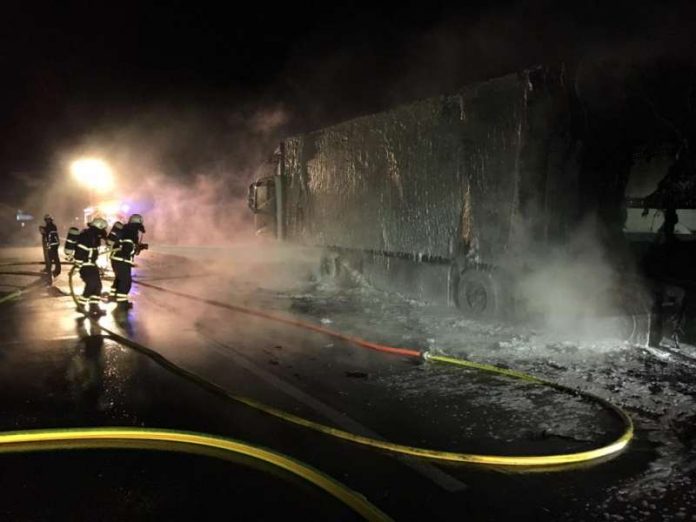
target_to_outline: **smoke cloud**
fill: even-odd
[[[246,206],[246,191],[249,183],[264,169],[269,169],[268,159],[280,140],[283,126],[288,120],[288,113],[278,105],[241,112],[237,111],[207,120],[208,112],[189,110],[178,114],[168,109],[152,110],[132,121],[110,126],[83,139],[75,146],[59,151],[50,174],[28,189],[29,193],[18,208],[32,213],[38,219],[26,225],[34,230],[45,213],[54,215],[63,238],[69,226],[83,227],[83,209],[91,204],[108,201],[118,203],[123,218],[134,212],[144,215],[148,242],[175,245],[224,245],[253,236],[253,217]],[[70,163],[79,157],[94,157],[102,159],[112,167],[116,180],[116,187],[108,193],[92,193],[70,177]]]
[[[598,318],[619,317],[626,312],[619,308],[616,294],[621,285],[617,266],[612,260],[597,236],[595,220],[589,219],[579,227],[568,245],[552,249],[543,256],[529,256],[529,269],[517,274],[519,292],[525,309],[533,320],[552,332],[582,340],[605,337],[609,335],[621,336],[616,324],[605,323],[602,329]],[[615,331],[606,331],[607,324]]]

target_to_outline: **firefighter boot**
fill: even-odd
[[[89,315],[92,317],[100,317],[106,314],[105,313],[101,308],[100,308],[98,303],[90,303],[89,311]]]

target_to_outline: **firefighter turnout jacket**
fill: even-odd
[[[57,248],[60,243],[58,231],[56,225],[52,222],[50,222],[41,227],[40,228],[43,235],[45,243],[48,248]]]
[[[87,266],[96,266],[96,262],[99,254],[99,248],[101,240],[104,236],[103,232],[95,227],[90,226],[80,232],[77,240],[74,258],[76,267],[81,268]]]
[[[134,258],[139,252],[138,248],[139,244],[139,232],[144,230],[142,225],[137,223],[126,223],[122,228],[114,246],[111,256],[112,261],[118,261],[133,265],[135,265]]]

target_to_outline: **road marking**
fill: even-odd
[[[240,366],[260,378],[265,382],[323,415],[342,428],[357,434],[381,440],[384,440],[379,434],[343,413],[311,396],[288,382],[256,364],[244,354],[233,347],[223,343],[198,329],[198,334],[212,342],[218,348],[214,350],[219,354],[234,361]],[[424,476],[443,489],[449,492],[457,492],[465,490],[468,486],[454,477],[431,464],[424,463],[413,458],[402,456],[395,456],[395,458]],[[228,352],[233,351],[236,357]]]
[[[4,347],[5,346],[42,343],[45,342],[49,343],[70,340],[79,340],[80,338],[76,335],[68,335],[49,338],[29,338],[20,340],[16,340],[0,342],[0,346]]]

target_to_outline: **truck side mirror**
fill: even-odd
[[[274,189],[274,183],[272,179],[268,178],[264,178],[253,183],[249,186],[248,197],[248,205],[251,211],[256,214],[261,213],[273,213],[275,196]]]

